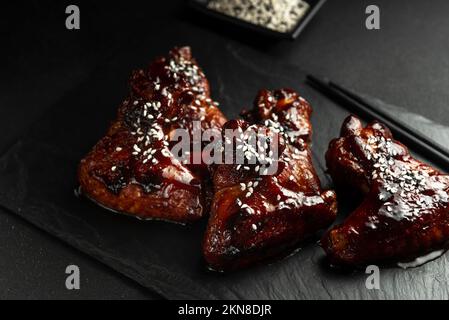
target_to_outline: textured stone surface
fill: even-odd
[[[225,275],[210,273],[204,269],[200,247],[204,229],[204,222],[185,227],[157,222],[142,222],[126,217],[112,214],[83,199],[74,196],[76,166],[81,157],[103,132],[116,110],[116,105],[125,92],[128,69],[125,61],[144,62],[154,56],[160,48],[147,50],[124,51],[96,71],[91,78],[56,104],[54,108],[6,153],[0,160],[0,203],[45,230],[168,298],[271,298],[275,299],[384,298],[447,298],[449,294],[447,287],[447,255],[420,268],[405,271],[401,269],[382,269],[381,274],[381,291],[368,291],[365,287],[365,276],[363,272],[343,274],[327,267],[323,260],[323,251],[311,240],[301,251],[281,261]],[[272,62],[269,58],[242,47],[237,49],[233,45],[209,42],[206,46],[191,44],[194,52],[210,80],[213,94],[229,117],[236,116],[241,107],[250,104],[257,90],[263,87],[291,86],[309,99],[314,109],[313,121],[314,125],[313,151],[317,168],[324,185],[330,186],[329,178],[324,174],[323,155],[331,138],[335,137],[347,112],[304,84],[304,72],[297,68]],[[435,131],[423,124],[437,139],[443,131],[441,126]],[[425,123],[422,119],[407,115],[409,122]],[[203,59],[213,48],[214,58]],[[347,214],[349,209],[342,207],[341,215]]]
[[[185,12],[180,1],[158,1],[158,8],[153,7],[155,2],[116,3],[77,1],[82,9],[82,30],[78,33],[68,33],[64,26],[64,3],[48,6],[33,2],[25,7],[6,6],[1,22],[6,50],[4,64],[0,78],[0,123],[2,127],[0,150],[5,150],[46,109],[54,107],[65,111],[71,106],[85,111],[78,118],[88,119],[89,112],[99,104],[101,108],[88,137],[79,137],[79,144],[65,154],[60,150],[68,178],[61,193],[71,199],[74,158],[87,151],[103,133],[125,91],[125,82],[131,69],[144,65],[157,53],[163,53],[172,46],[178,44],[191,44],[210,77],[215,76],[213,93],[226,106],[228,115],[233,115],[242,104],[250,104],[259,86],[281,87],[292,82],[292,73],[284,78],[284,68],[271,63],[290,63],[318,75],[325,75],[336,81],[385,100],[444,124],[449,124],[447,105],[449,99],[448,54],[448,0],[434,0],[431,5],[424,1],[376,0],[381,9],[381,31],[368,32],[364,27],[365,9],[371,1],[347,0],[343,6],[339,1],[329,1],[303,32],[297,41],[273,41]],[[2,298],[15,297],[147,297],[139,290],[96,263],[39,231],[23,220],[2,211],[0,217],[0,229],[3,241],[0,247],[0,278]],[[259,280],[259,268],[235,275],[221,277],[194,273],[193,279],[210,279],[211,288],[218,280],[216,296],[261,296],[262,291],[250,290],[250,285],[268,290],[275,296],[304,297],[328,297],[327,290],[335,297],[389,298],[393,297],[447,298],[446,256],[421,268],[404,272],[400,270],[383,270],[380,292],[365,292],[363,275],[346,275],[333,272],[310,260],[321,261],[322,252],[311,243],[301,252],[291,258],[295,263],[287,261],[264,268],[263,273],[286,282],[286,278],[295,280],[295,289],[276,289]],[[298,76],[293,86],[310,99],[315,108],[313,120],[315,126],[314,147],[315,157],[321,159],[328,139],[337,135],[336,129],[346,113],[335,106],[327,107],[328,101],[315,92],[302,90],[302,77]],[[139,223],[112,217],[97,208],[83,209],[79,213],[73,212],[73,216],[105,216],[102,225],[130,223],[133,229],[142,228],[141,234],[160,229],[153,239],[167,229],[178,237],[163,237],[165,248],[171,248],[184,239],[189,239],[190,229],[162,225],[135,227]],[[87,279],[81,291],[75,295],[65,292],[59,270],[74,261],[79,264]],[[20,213],[35,221],[48,214],[47,219],[40,222],[44,228],[64,226],[59,208],[53,219],[51,209],[35,209],[43,203],[28,202],[29,208]],[[203,226],[194,226],[196,234],[192,243],[198,247],[183,255],[180,248],[176,266],[185,265],[181,271],[200,270],[199,244]],[[77,89],[69,90],[82,82],[99,62],[119,49],[123,56],[109,66],[109,73],[102,73]],[[262,70],[255,79],[243,76],[246,71],[235,69],[234,62],[223,58],[216,43],[227,45],[237,60],[247,64],[249,71]],[[252,46],[254,56],[267,55],[268,63],[261,65],[251,57],[244,59],[238,55],[240,47]],[[89,87],[102,80],[96,100],[90,100]],[[8,191],[20,181],[7,172],[13,180],[8,182],[1,177],[0,182]],[[125,241],[110,242],[98,240],[102,247],[122,248]],[[437,137],[442,136],[442,131],[430,123],[426,132]],[[46,120],[48,134],[59,124]],[[241,285],[221,286],[228,278]],[[161,252],[156,261],[172,261]],[[11,209],[23,208],[18,201]],[[117,226],[119,236],[126,232]],[[140,262],[138,246],[133,245]],[[135,233],[129,241],[135,245]],[[149,279],[148,283],[153,285],[159,282]],[[151,254],[143,260],[153,261]],[[56,134],[68,133],[60,129]],[[42,159],[38,169],[44,168]],[[281,277],[281,269],[287,272]],[[84,120],[77,126],[86,125]]]

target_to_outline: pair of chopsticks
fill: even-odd
[[[330,97],[354,114],[358,115],[368,121],[372,121],[376,120],[383,123],[388,126],[397,139],[413,150],[421,154],[429,160],[442,167],[445,171],[449,170],[449,152],[446,148],[431,140],[405,123],[392,117],[388,114],[372,105],[362,97],[327,79],[320,79],[312,75],[308,75],[307,80],[310,84]]]

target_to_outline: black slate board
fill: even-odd
[[[225,275],[206,271],[201,256],[201,242],[206,220],[188,227],[158,222],[142,222],[128,217],[115,215],[74,194],[77,163],[104,133],[110,121],[114,118],[117,107],[126,94],[126,84],[131,68],[143,66],[157,54],[164,53],[171,44],[166,41],[156,48],[142,44],[124,49],[112,60],[100,67],[89,80],[71,92],[60,101],[21,138],[0,160],[0,205],[113,268],[165,297],[176,299],[214,298],[261,299],[355,299],[449,298],[447,255],[420,268],[410,270],[394,269],[381,270],[381,290],[367,290],[365,286],[366,275],[362,272],[340,273],[325,266],[323,251],[312,241],[304,245],[303,249],[282,261]],[[222,108],[229,118],[235,117],[242,107],[250,105],[259,88],[293,87],[309,100],[314,108],[313,123],[314,127],[313,150],[316,167],[324,186],[330,186],[331,182],[324,172],[323,156],[329,141],[338,134],[340,126],[347,112],[304,84],[305,73],[293,67],[277,63],[255,51],[217,41],[193,45],[193,51],[209,78],[214,98],[221,102]],[[385,107],[399,116],[404,116],[437,139],[447,134],[447,128],[435,126],[418,117],[400,112],[392,106]],[[341,208],[341,217],[348,213],[348,208]]]

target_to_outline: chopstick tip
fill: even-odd
[[[328,85],[330,81],[328,78],[323,77],[319,77],[311,74],[307,74],[306,77],[306,81],[310,82],[311,83],[317,83],[323,85]]]

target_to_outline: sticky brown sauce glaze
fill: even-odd
[[[364,128],[357,118],[349,116],[342,128],[342,137],[331,142],[326,158],[330,173],[342,193],[357,188],[364,197],[360,205],[342,224],[332,229],[322,239],[323,246],[330,257],[336,264],[355,265],[376,262],[394,263],[412,260],[435,250],[441,249],[449,239],[449,177],[428,165],[413,158],[405,146],[394,140],[389,129],[378,123],[374,123]]]
[[[261,90],[255,101],[253,110],[241,113],[245,120],[232,120],[225,125],[224,129],[230,128],[240,130],[241,135],[234,140],[234,146],[239,146],[235,140],[243,144],[241,148],[249,159],[256,156],[256,161],[240,164],[225,164],[214,167],[214,179],[215,193],[210,220],[203,248],[205,257],[211,269],[224,271],[239,268],[264,260],[284,256],[287,250],[293,248],[301,241],[315,232],[331,224],[336,214],[336,197],[332,191],[322,191],[318,178],[312,164],[308,143],[311,133],[311,126],[309,121],[311,106],[290,88],[275,91]],[[262,140],[270,143],[259,145],[259,155],[255,155],[245,136],[247,130],[261,132]],[[265,172],[266,168],[260,163],[267,163],[276,164],[274,172]],[[279,152],[271,153],[276,147]]]
[[[219,128],[225,120],[217,108],[218,104],[209,99],[209,89],[207,81],[203,73],[190,56],[190,52],[185,52],[181,49],[172,51],[169,57],[157,59],[146,71],[142,70],[134,72],[131,81],[131,95],[122,105],[119,110],[118,124],[112,127],[110,136],[105,138],[101,143],[105,151],[105,157],[94,171],[94,175],[103,182],[112,193],[117,194],[129,184],[138,184],[148,193],[163,189],[165,185],[171,184],[176,187],[194,190],[199,194],[202,184],[201,178],[208,175],[203,166],[190,167],[180,162],[171,154],[170,149],[177,141],[171,141],[170,136],[174,129],[182,128],[191,131],[193,121],[201,121],[201,129],[213,127]]]

